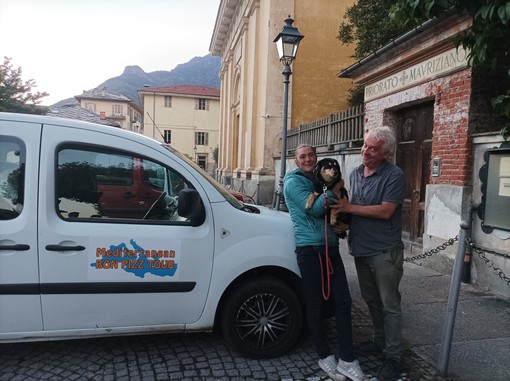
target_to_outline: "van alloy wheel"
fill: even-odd
[[[234,290],[227,299],[224,305],[222,327],[225,338],[232,347],[241,354],[248,357],[263,358],[279,356],[289,350],[299,337],[302,327],[303,318],[301,304],[295,292],[285,283],[277,278],[269,277],[261,277],[248,280]]]

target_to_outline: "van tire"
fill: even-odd
[[[224,338],[229,346],[243,356],[253,358],[268,358],[280,356],[289,350],[296,342],[300,336],[303,324],[303,308],[297,295],[289,285],[277,278],[269,276],[258,276],[245,280],[241,285],[236,285],[226,299],[223,305],[223,312],[221,318],[221,326]]]

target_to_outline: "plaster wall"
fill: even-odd
[[[180,152],[196,160],[198,154],[207,155],[207,170],[212,172],[216,164],[213,155],[214,148],[218,146],[219,133],[218,130],[219,110],[220,100],[217,98],[207,98],[208,106],[208,110],[197,110],[195,105],[198,97],[184,97],[173,94],[160,94],[156,93],[143,96],[144,108],[152,118],[145,117],[144,128],[144,135],[148,136],[160,141],[164,141],[162,135],[166,129],[171,131],[171,145]],[[204,132],[208,134],[208,145],[195,145],[195,132]],[[172,107],[165,107],[164,104],[165,95],[170,95],[172,98]],[[195,153],[194,147],[197,148]]]
[[[338,68],[348,66],[355,62],[354,55],[354,44],[344,45],[337,39],[339,26],[348,7],[352,6],[356,2],[352,0],[324,0],[320,1],[296,0],[294,17],[296,26],[305,37],[300,44],[296,60],[293,64],[293,75],[291,80],[293,86],[292,99],[292,128],[327,116],[331,113],[349,108],[347,100],[348,91],[352,86],[351,82],[337,78]]]
[[[103,112],[107,118],[114,116],[113,107],[114,105],[120,107],[120,114],[121,118],[111,118],[120,124],[121,128],[138,132],[136,128],[133,127],[133,123],[141,121],[141,114],[128,103],[124,101],[105,100],[100,98],[94,99],[87,99],[80,99],[80,105],[82,108],[89,109],[87,105],[94,105],[95,108],[89,110],[99,115]]]

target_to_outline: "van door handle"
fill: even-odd
[[[126,192],[121,196],[124,198],[129,198],[136,197],[134,196],[136,195],[131,192]]]
[[[26,251],[30,249],[30,246],[26,244],[14,244],[12,245],[0,245],[0,250],[7,250],[22,251]]]
[[[65,251],[81,251],[85,250],[85,247],[81,245],[71,246],[58,245],[54,244],[50,244],[45,246],[46,250],[51,251],[56,251],[60,252]]]

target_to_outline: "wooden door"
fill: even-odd
[[[398,119],[397,130],[397,152],[396,163],[404,172],[406,179],[406,194],[403,209],[403,231],[410,241],[421,241],[424,231],[424,214],[426,185],[430,182],[430,173],[432,138],[433,122],[433,103],[427,103],[401,110],[397,114]]]

